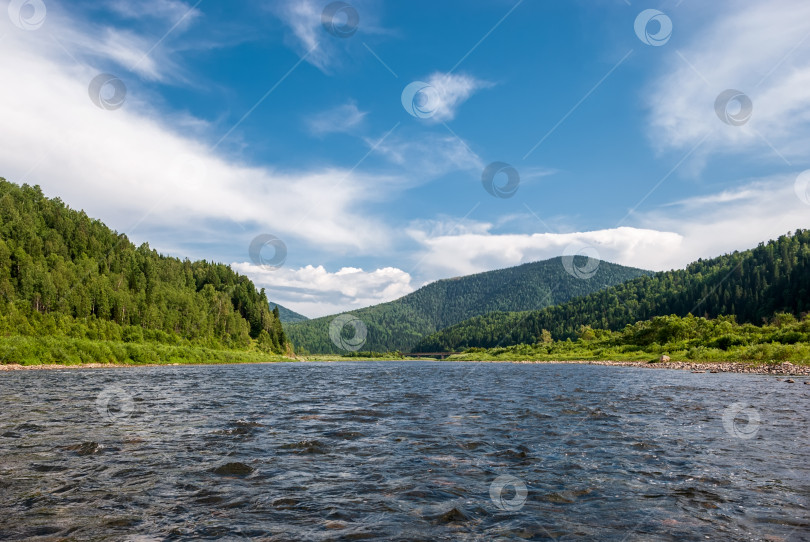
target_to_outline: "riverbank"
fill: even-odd
[[[164,363],[152,363],[142,364],[120,363],[97,363],[75,364],[47,364],[31,365],[9,364],[0,364],[0,372],[49,370],[96,369],[109,369],[114,368],[119,369],[132,368],[130,369],[152,367],[194,367],[214,365],[257,365],[287,362],[295,362],[300,360],[285,357],[268,361],[233,361],[211,362]]]
[[[789,362],[777,364],[753,364],[734,362],[654,362],[591,360],[539,361],[535,360],[445,360],[449,363],[494,363],[592,365],[654,369],[685,370],[697,373],[724,373],[757,374],[780,376],[810,377],[810,366],[793,364]],[[325,359],[315,359],[279,357],[273,360],[251,361],[193,362],[181,363],[147,363],[143,364],[123,363],[50,364],[27,365],[13,364],[0,364],[0,371],[86,369],[133,368],[144,367],[176,367],[221,364],[233,365],[246,364],[259,364],[285,362],[310,362],[423,361],[414,359],[398,360],[387,360]]]
[[[633,367],[651,369],[687,370],[698,373],[725,373],[762,374],[780,376],[810,376],[810,365],[797,365],[787,362],[776,364],[752,364],[736,362],[655,362],[591,360],[573,361],[544,361],[524,360],[522,361],[481,361],[485,363],[509,363],[532,364],[580,364],[625,367]]]
[[[532,364],[596,365],[622,367],[632,367],[650,369],[686,370],[698,373],[724,373],[761,374],[779,376],[791,376],[810,377],[810,365],[794,364],[790,362],[776,363],[718,362],[663,362],[603,360],[485,360],[469,358],[469,354],[464,354],[465,359],[459,359],[455,356],[441,361],[452,363],[499,363]],[[319,355],[301,357],[299,361],[306,362],[336,362],[359,361],[439,361],[428,358],[406,358],[394,360],[339,358]]]

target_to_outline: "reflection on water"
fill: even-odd
[[[788,384],[775,377],[584,366],[414,362],[359,362],[19,372],[0,374],[0,539],[152,540],[209,539],[306,540],[684,540],[810,540],[810,468],[807,463],[809,386]]]

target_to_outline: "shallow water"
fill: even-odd
[[[0,376],[0,539],[152,540],[211,539],[302,540],[810,540],[808,430],[810,387],[771,376],[720,374],[579,365],[530,365],[428,362],[358,362],[11,372]]]

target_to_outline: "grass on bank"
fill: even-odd
[[[93,363],[127,365],[168,364],[207,364],[252,363],[290,361],[287,357],[258,350],[238,350],[210,348],[197,345],[172,345],[154,342],[131,342],[83,339],[68,337],[36,337],[16,335],[0,337],[0,364],[39,365],[55,364],[68,365],[76,365]]]

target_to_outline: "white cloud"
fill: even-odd
[[[53,59],[65,64],[75,61],[79,63],[108,65],[111,61],[124,70],[133,72],[139,76],[151,81],[181,81],[185,79],[185,72],[174,59],[174,52],[171,45],[178,34],[182,34],[201,13],[177,3],[155,13],[166,13],[166,17],[159,17],[161,24],[156,24],[150,19],[143,33],[71,18],[66,11],[56,9],[47,11],[47,33],[37,33],[27,36],[21,36],[13,30],[6,33],[6,37],[18,47],[26,47],[29,52],[37,52],[43,55],[50,53]],[[147,17],[147,12],[133,9],[133,16]],[[164,4],[159,0],[152,0],[155,6]],[[184,13],[167,13],[170,8]],[[185,18],[174,27],[185,13]]]
[[[412,292],[411,276],[402,270],[390,267],[368,271],[359,268],[345,267],[331,274],[322,266],[315,267],[310,265],[297,269],[291,269],[284,267],[274,270],[263,268],[247,262],[232,263],[234,270],[249,276],[258,287],[265,287],[268,298],[295,311],[311,317],[318,317],[356,309],[393,300]]]
[[[423,248],[414,257],[419,277],[428,280],[464,275],[562,256],[568,247],[593,247],[601,260],[652,270],[665,270],[683,267],[699,258],[709,258],[733,251],[753,248],[759,243],[807,226],[810,207],[796,196],[794,189],[795,174],[746,182],[739,188],[675,202],[636,217],[640,227],[624,227],[582,232],[524,234],[495,234],[493,223],[449,218],[413,221],[407,233]],[[332,314],[392,300],[407,294],[416,288],[409,273],[393,268],[379,269],[371,273],[349,267],[330,274],[322,266],[293,269],[266,270],[248,263],[237,263],[234,268],[248,275],[260,286],[267,286],[270,299],[310,316]]]
[[[193,19],[201,15],[200,11],[194,8],[188,3],[177,0],[140,0],[136,3],[129,0],[112,0],[109,4],[110,8],[117,13],[125,17],[133,19],[161,19],[173,24],[180,22],[181,25],[189,24]]]
[[[679,251],[683,238],[676,233],[626,227],[586,232],[519,234],[499,234],[481,233],[489,225],[480,225],[475,230],[452,234],[430,236],[414,228],[408,233],[423,246],[424,251],[420,257],[420,268],[435,276],[457,276],[513,266],[561,256],[566,247],[573,244],[593,246],[602,260],[648,268],[661,268],[660,261],[657,255]]]
[[[329,167],[294,171],[281,171],[242,164],[210,150],[209,145],[178,132],[170,119],[153,108],[135,81],[127,80],[127,101],[121,109],[109,111],[95,107],[88,95],[88,83],[99,72],[89,67],[70,62],[61,47],[44,35],[11,28],[3,39],[4,52],[0,65],[0,115],[7,129],[0,131],[0,174],[12,181],[40,184],[48,194],[58,196],[126,234],[145,220],[150,228],[172,233],[176,239],[194,238],[213,221],[245,224],[257,233],[271,232],[287,240],[301,239],[323,250],[374,251],[385,245],[390,230],[380,221],[362,210],[363,204],[380,198],[381,187],[386,184],[376,176]],[[48,17],[49,31],[60,36],[81,34],[68,20]],[[92,44],[92,36],[81,36],[87,48]],[[62,41],[68,47],[74,40]]]
[[[664,209],[643,214],[639,218],[639,225],[678,232],[684,239],[682,250],[667,256],[668,265],[680,267],[699,258],[709,258],[735,250],[747,250],[760,243],[810,225],[810,207],[799,200],[794,189],[796,174],[792,173],[742,183],[739,188],[723,191],[717,194],[686,199]]]
[[[325,7],[333,3],[328,0],[275,0],[267,3],[268,9],[284,23],[292,32],[285,37],[285,44],[302,56],[306,55],[306,61],[325,73],[329,73],[333,68],[342,64],[344,58],[364,56],[368,55],[368,51],[360,46],[362,40],[350,32],[348,36],[331,35],[325,28],[322,18]],[[398,33],[379,25],[376,3],[363,0],[353,0],[335,14],[334,23],[338,30],[354,30],[365,35],[379,35],[394,36]],[[359,24],[346,26],[349,21],[349,10],[353,10],[359,19]],[[351,55],[345,54],[346,51],[352,51]]]
[[[479,89],[491,87],[492,83],[480,80],[468,75],[447,73],[435,72],[422,85],[417,82],[411,83],[404,89],[402,97],[403,106],[411,113],[416,112],[418,117],[423,118],[431,122],[444,122],[455,118],[458,108],[466,101]]]
[[[712,4],[714,20],[692,38],[686,46],[678,50],[668,44],[669,59],[663,66],[663,74],[647,89],[650,112],[650,137],[658,148],[691,148],[707,137],[697,154],[704,160],[710,153],[756,153],[762,160],[781,161],[779,154],[787,158],[806,157],[810,147],[810,95],[806,90],[810,85],[810,5],[804,0],[774,0],[770,2],[719,2]],[[725,125],[715,113],[715,100],[725,89],[736,89],[749,96],[753,104],[753,113],[749,122],[741,126]]]
[[[366,139],[366,143],[398,169],[407,173],[408,180],[415,182],[439,178],[451,172],[457,171],[474,172],[479,178],[484,166],[482,159],[462,140],[452,135],[441,135],[429,133],[421,133],[412,137],[404,137],[394,134],[381,142]]]
[[[573,244],[590,246],[596,249],[601,259],[625,265],[654,270],[666,270],[683,267],[699,258],[710,258],[732,251],[754,248],[759,243],[807,226],[810,208],[797,197],[794,188],[796,173],[747,182],[737,189],[686,199],[637,216],[638,227],[623,227],[583,232],[523,234],[492,234],[493,224],[466,220],[460,223],[448,221],[414,223],[408,232],[421,246],[419,271],[434,278],[468,274],[561,256],[566,247]]]
[[[367,113],[359,110],[357,106],[354,102],[349,102],[320,113],[313,115],[306,119],[307,126],[312,133],[319,135],[330,133],[345,133],[350,132],[359,126],[363,121]]]
[[[324,4],[310,0],[285,0],[274,4],[272,9],[277,15],[290,29],[293,35],[285,40],[302,56],[306,54],[306,61],[326,73],[336,61],[337,51],[336,38],[331,40],[323,27],[321,19]]]

